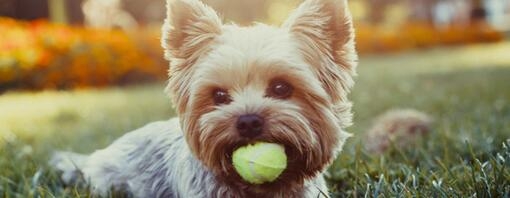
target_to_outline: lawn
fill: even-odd
[[[350,139],[343,152],[331,167],[327,175],[333,197],[510,197],[510,43],[501,43],[410,52],[401,54],[362,56],[356,85],[350,99],[354,101],[355,124],[347,130],[356,136]],[[69,150],[86,153],[105,146],[124,133],[152,121],[166,119],[174,115],[170,102],[163,92],[164,82],[157,84],[95,90],[27,92],[9,92],[0,96],[0,197],[90,197],[85,188],[63,187],[47,164],[48,156],[54,149]],[[436,120],[432,132],[409,148],[394,148],[381,155],[371,155],[363,150],[363,132],[369,128],[373,118],[391,108],[414,108],[426,112]]]

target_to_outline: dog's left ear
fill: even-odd
[[[293,12],[283,25],[283,27],[288,29],[300,43],[301,50],[307,60],[312,66],[316,68],[316,74],[322,82],[323,86],[330,96],[334,104],[346,99],[346,95],[354,84],[352,77],[356,74],[355,70],[357,63],[357,57],[354,40],[354,30],[352,22],[352,18],[347,5],[347,0],[306,0]]]

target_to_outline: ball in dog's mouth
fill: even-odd
[[[286,168],[287,166],[287,156],[285,152],[285,148],[281,145],[273,143],[261,142],[257,142],[257,143],[244,146],[238,148],[233,152],[232,159],[233,164],[236,171],[246,182],[253,184],[261,184],[275,181]]]

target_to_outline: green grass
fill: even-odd
[[[510,197],[510,144],[507,140],[510,135],[510,43],[503,43],[462,48],[451,48],[401,54],[362,57],[357,82],[351,97],[354,102],[355,125],[347,129],[356,136],[350,139],[343,152],[331,167],[327,177],[334,197]],[[105,146],[125,132],[151,121],[166,119],[174,115],[169,101],[163,93],[162,84],[99,90],[86,90],[70,92],[6,93],[0,97],[0,197],[89,197],[87,189],[70,187],[64,188],[46,163],[51,150],[59,149],[88,152]],[[397,107],[414,108],[425,111],[436,119],[432,133],[417,142],[415,146],[405,149],[394,148],[382,155],[371,155],[363,151],[363,132],[369,128],[373,118],[386,110]]]

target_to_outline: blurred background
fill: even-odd
[[[33,89],[38,90],[46,88],[66,89],[80,87],[124,84],[164,79],[167,64],[161,60],[161,49],[159,45],[159,28],[165,16],[165,2],[161,0],[0,0],[0,30],[3,36],[0,40],[0,91],[12,89]],[[502,41],[510,30],[510,4],[508,0],[349,0],[357,29],[357,49],[361,54],[396,52],[420,48]],[[261,0],[204,0],[218,10],[225,19],[243,25],[248,25],[256,21],[278,25],[287,17],[288,13],[298,5],[299,0],[281,0],[277,1]]]
[[[380,193],[391,197],[411,197],[415,195],[427,197],[499,197],[508,197],[510,190],[510,141],[506,142],[510,133],[510,0],[348,0],[356,29],[356,45],[361,57],[356,84],[350,97],[354,105],[354,125],[347,130],[355,134],[332,166],[327,177],[334,197],[377,197]],[[57,149],[88,153],[109,144],[124,133],[152,121],[167,119],[175,115],[169,99],[163,92],[169,64],[164,60],[160,40],[160,28],[165,15],[165,0],[0,0],[0,197],[87,197],[88,190],[64,188],[46,165],[49,153]],[[430,133],[399,148],[389,146],[375,153],[365,150],[366,142],[379,142],[367,133],[377,115],[394,108],[413,108],[426,113],[436,121]],[[296,0],[203,0],[216,9],[228,21],[248,26],[255,21],[279,25],[301,1]]]

